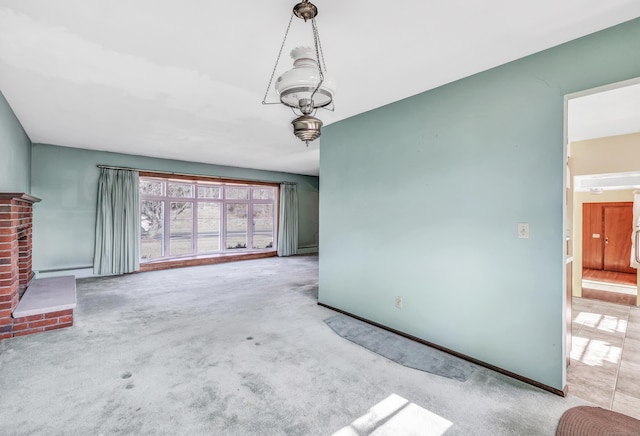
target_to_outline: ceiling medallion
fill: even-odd
[[[281,104],[292,109],[298,117],[292,121],[294,135],[307,144],[321,136],[322,121],[315,117],[316,110],[321,108],[333,111],[333,102],[336,86],[335,82],[327,73],[315,17],[319,14],[317,7],[307,0],[294,6],[276,62],[262,103],[267,104]],[[267,102],[267,97],[279,63],[294,16],[306,22],[310,21],[313,40],[313,47],[297,47],[292,50],[293,68],[281,74],[275,81],[275,89],[279,97],[279,102]]]

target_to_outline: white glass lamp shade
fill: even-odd
[[[315,51],[309,47],[299,47],[292,50],[291,56],[294,60],[294,67],[278,77],[275,86],[276,90],[280,96],[280,101],[285,105],[294,108],[303,108],[309,106],[311,97],[320,80],[319,68],[315,55]],[[313,97],[313,101],[312,108],[320,108],[328,105],[332,102],[335,91],[335,82],[327,73],[323,71],[324,81]]]

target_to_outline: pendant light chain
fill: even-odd
[[[268,96],[269,90],[273,82],[273,79],[278,66],[281,55],[284,48],[289,31],[293,20],[294,14],[292,13],[288,24],[285,33],[280,49],[277,56],[276,62],[273,69],[262,103],[263,105],[270,104],[280,104],[279,102],[267,103],[266,100]]]
[[[323,50],[321,45],[321,41],[319,35],[319,31],[317,26],[317,22],[313,18],[312,27],[314,35],[314,39],[317,40],[318,50],[319,54],[319,58],[318,62],[320,66],[320,60],[322,63],[322,67],[324,68],[324,72],[327,72],[327,68],[325,62]]]
[[[324,77],[320,53],[321,55],[321,48],[319,40],[319,34],[315,18],[311,20],[316,59],[318,66],[319,77],[319,81],[310,98],[311,102],[311,107],[314,107],[313,100],[315,95],[323,83],[324,81]],[[324,64],[324,59],[323,57],[322,62]],[[326,65],[325,68],[326,71]]]
[[[315,18],[312,23],[312,27],[314,35],[314,38],[317,42],[317,46],[318,66],[321,73],[325,73],[328,71],[326,66],[323,49],[321,43],[319,35],[319,31],[317,25],[317,21],[316,23]],[[334,112],[335,107],[332,99],[331,103],[331,107],[324,107],[324,109]]]

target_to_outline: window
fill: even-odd
[[[218,183],[202,180],[180,180],[149,177],[141,177],[139,182],[141,209],[141,262],[201,255],[254,251],[273,251],[276,246],[276,206],[277,186],[223,183]]]

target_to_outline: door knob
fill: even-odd
[[[608,244],[608,237],[605,237],[605,244]]]

